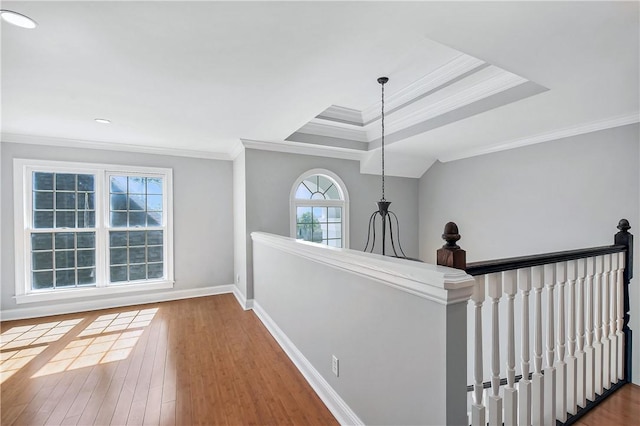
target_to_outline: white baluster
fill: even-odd
[[[544,267],[544,281],[547,288],[548,303],[547,310],[547,344],[546,357],[547,365],[544,371],[544,390],[545,394],[544,409],[544,425],[554,425],[556,418],[556,371],[554,363],[555,351],[555,346],[554,329],[555,325],[554,296],[554,291],[556,283],[556,269],[555,264],[546,264]]]
[[[577,280],[576,284],[577,290],[577,343],[576,357],[577,363],[576,376],[577,400],[577,405],[581,407],[586,407],[586,389],[585,348],[585,321],[584,317],[586,300],[585,302],[585,281],[587,266],[587,259],[584,258],[577,261]]]
[[[624,336],[623,332],[624,316],[624,283],[625,253],[618,253],[617,287],[617,292],[616,296],[617,300],[617,311],[616,332],[618,343],[618,350],[617,348],[618,360],[617,365],[618,367],[617,376],[620,381],[624,378]]]
[[[611,255],[604,255],[603,258],[604,267],[603,265],[602,300],[602,307],[603,311],[602,318],[602,331],[601,340],[603,348],[602,381],[603,389],[609,389],[611,382],[610,378],[611,364],[611,351],[609,335],[610,326],[609,305],[610,285]]]
[[[521,365],[522,377],[518,385],[519,424],[523,426],[531,425],[531,381],[529,380],[530,364],[530,353],[529,296],[531,288],[531,268],[518,269],[518,286],[522,293],[521,355],[522,359]]]
[[[594,282],[596,258],[592,257],[587,259],[586,294],[586,336],[585,359],[586,399],[592,401],[595,399],[595,349],[593,345],[594,331]]]
[[[483,401],[483,365],[482,332],[482,307],[485,297],[485,276],[475,277],[476,281],[471,299],[474,304],[475,315],[474,364],[474,399],[472,407],[472,426],[486,426],[486,410]]]
[[[499,330],[499,302],[502,292],[501,274],[497,273],[487,275],[488,294],[492,302],[492,335],[491,366],[492,370],[491,387],[492,392],[489,398],[489,426],[502,426],[502,399],[499,394],[500,386],[500,353]]]
[[[603,256],[596,256],[596,272],[594,282],[594,310],[595,314],[594,325],[594,330],[595,334],[593,346],[594,346],[594,379],[595,393],[601,395],[603,391],[603,357],[602,334],[602,279],[604,268],[604,260]]]
[[[542,373],[542,302],[541,298],[544,285],[544,272],[542,266],[536,266],[531,269],[531,280],[534,291],[534,308],[535,312],[534,321],[534,372],[532,375],[532,424],[535,426],[543,425],[544,421],[544,392],[545,378]]]
[[[565,307],[565,289],[567,278],[567,266],[566,262],[560,262],[556,264],[556,281],[558,285],[558,316],[556,321],[557,325],[557,352],[558,360],[555,365],[556,371],[556,419],[565,422],[567,417],[567,371],[565,359],[566,351]]]
[[[576,311],[576,296],[575,285],[577,277],[577,261],[567,261],[568,300],[568,356],[566,362],[566,371],[567,375],[566,388],[567,408],[565,411],[573,415],[577,413],[577,380],[576,382],[577,359],[575,355],[576,349],[576,327],[575,323]],[[559,419],[564,422],[566,419]]]
[[[609,333],[610,357],[610,366],[609,373],[610,383],[613,384],[617,383],[617,374],[618,370],[617,363],[618,359],[617,352],[618,347],[616,330],[617,310],[617,277],[619,261],[618,254],[616,253],[611,255],[610,287],[609,291],[610,299]]]
[[[515,270],[510,271],[506,271],[502,273],[502,282],[504,287],[504,291],[507,296],[507,361],[506,365],[507,381],[507,385],[504,391],[504,426],[513,426],[518,424],[517,413],[517,406],[518,394],[515,388],[515,340],[514,325],[515,321],[514,316],[514,302],[517,289],[517,274]]]

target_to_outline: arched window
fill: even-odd
[[[345,185],[339,177],[330,171],[321,169],[314,169],[303,174],[295,181],[291,193],[291,235],[295,238],[324,244],[335,247],[348,247],[348,196]]]

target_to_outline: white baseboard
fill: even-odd
[[[273,320],[262,308],[257,301],[253,301],[253,310],[265,326],[299,370],[314,390],[341,425],[365,425],[339,395],[320,374],[278,326]]]
[[[233,293],[241,307],[245,310],[249,310],[253,309],[253,299],[246,299],[245,295],[241,292],[237,286],[233,286]]]
[[[128,294],[122,297],[104,298],[85,301],[70,302],[33,307],[29,307],[0,311],[0,319],[3,321],[42,317],[47,316],[82,312],[102,309],[168,301],[230,293],[235,293],[235,285],[234,284],[224,285],[183,290],[176,290],[154,293]]]

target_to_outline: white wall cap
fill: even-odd
[[[254,243],[265,245],[319,263],[343,270],[372,279],[405,292],[409,293],[446,305],[469,301],[476,280],[462,270],[402,259],[395,258],[348,249],[332,247],[267,233],[259,232],[252,232],[251,236]]]

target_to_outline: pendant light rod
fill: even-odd
[[[382,255],[387,255],[387,240],[389,240],[393,253],[393,257],[409,259],[404,252],[400,244],[399,225],[399,221],[395,213],[389,210],[390,202],[385,200],[385,121],[384,85],[388,82],[389,77],[379,77],[377,80],[381,87],[381,124],[382,128],[381,143],[381,160],[382,164],[381,171],[382,197],[377,203],[378,209],[372,213],[369,219],[368,226],[367,240],[363,251],[373,253],[376,242],[376,220],[379,218],[381,222],[381,247]]]
[[[384,100],[384,85],[389,81],[388,77],[379,77],[377,80],[380,85],[381,83],[381,126],[382,130],[381,143],[381,172],[382,192],[382,196],[381,201],[386,201],[385,196],[385,124],[384,120],[385,118],[384,109],[385,105]]]

